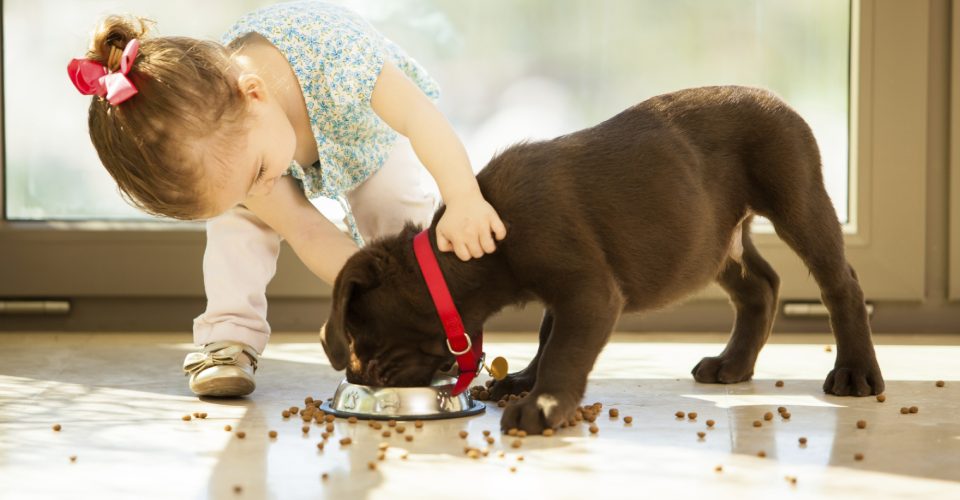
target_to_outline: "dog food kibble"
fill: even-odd
[[[773,416],[772,412],[767,412],[763,415],[763,419],[767,421],[768,421],[772,420]]]
[[[490,436],[491,432],[492,431],[487,430],[483,430],[482,433],[484,437],[486,437]]]
[[[382,433],[382,437],[386,438],[391,436],[392,434],[393,433],[389,430],[384,430]]]
[[[300,415],[303,422],[310,422],[313,417],[311,414],[305,412]]]
[[[783,414],[781,413],[787,412],[787,409],[784,407],[781,406],[777,408],[778,413]]]
[[[289,418],[291,414],[288,410],[283,410],[282,413],[282,417],[285,419]]]
[[[403,460],[406,460],[408,457],[408,453],[403,453],[400,458]]]
[[[753,422],[753,426],[756,427],[761,427],[762,425],[761,421],[757,420]]]
[[[684,412],[680,411],[677,411],[675,414],[676,418],[684,418],[685,415]]]
[[[379,442],[378,448],[380,451],[384,451],[389,448],[389,443],[385,442],[381,442],[380,444]]]
[[[506,403],[502,400],[500,401],[498,401],[497,406],[500,408],[504,408],[506,405]]]
[[[522,441],[519,439],[515,439],[511,442],[511,446],[514,448],[518,448],[522,445]]]
[[[480,451],[476,449],[470,449],[467,454],[469,458],[476,459],[480,458]]]
[[[330,423],[328,423],[327,425],[326,423],[325,430],[326,432],[330,433],[334,432],[334,428],[335,428],[334,424]]]
[[[694,420],[696,419],[698,414],[695,412],[691,412],[687,415],[690,420]]]
[[[723,469],[722,465],[717,465],[714,470],[716,471],[714,472],[718,472],[718,473],[723,471]]]
[[[294,415],[298,414],[299,412],[299,408],[296,406],[292,406],[289,408],[289,412]]]
[[[243,431],[237,431],[236,433],[236,437],[240,439],[244,439],[245,437],[245,432]]]
[[[784,386],[784,382],[781,380],[779,380],[775,382],[775,386],[779,388]]]
[[[388,422],[388,426],[391,427],[396,427],[397,423],[397,421],[395,420],[389,420]]]
[[[593,434],[597,434],[599,431],[599,429],[596,424],[591,424],[589,428],[590,433]]]
[[[611,408],[608,412],[610,417],[611,417],[615,418],[619,416],[619,410],[615,408]]]
[[[919,410],[917,406],[911,406],[909,409],[909,413],[918,413]]]
[[[900,409],[900,413],[903,414],[908,414],[909,412],[909,408],[905,407],[901,407]]]
[[[546,428],[548,429],[544,429],[543,434],[542,432],[543,436],[548,437],[553,436],[555,432],[554,429],[550,428]]]
[[[518,431],[518,429],[514,428],[512,428],[508,430],[507,434],[510,436],[516,436]]]
[[[700,432],[697,432],[698,438],[702,440],[705,437],[706,433],[702,431],[698,431]]]
[[[757,456],[761,458],[765,458],[766,456],[766,455],[765,451],[762,451],[762,450],[757,453]]]
[[[335,416],[331,414],[329,414],[325,416],[325,418],[326,422],[331,423],[335,420]]]
[[[329,438],[330,434],[326,432],[322,432],[321,434],[321,438],[325,440],[326,440]]]
[[[329,477],[329,474],[327,473],[323,473],[321,476],[322,480],[326,481]]]
[[[884,402],[886,399],[885,395],[881,394],[876,396],[876,400],[879,402]]]
[[[796,485],[797,481],[797,478],[794,476],[785,476],[785,479],[791,483],[791,485]]]
[[[495,440],[492,436],[487,436],[485,439],[488,444],[494,444]]]
[[[368,469],[372,471],[376,470],[377,466],[375,462],[371,461],[369,462],[368,463]]]
[[[77,459],[77,456],[75,455],[73,455],[69,457],[69,459],[71,463],[75,463]]]
[[[633,417],[631,416],[625,416],[623,420],[625,424],[631,424],[633,420]]]
[[[415,421],[415,427],[418,428],[418,429],[423,427],[423,422],[419,420]]]
[[[406,428],[404,425],[397,425],[395,429],[395,431],[399,434],[401,434],[405,432]]]
[[[483,390],[478,393],[478,399],[483,400],[481,401],[489,400],[490,398],[490,394],[487,390]]]
[[[862,461],[864,457],[865,456],[861,453],[857,453],[854,455],[854,459],[857,461]]]
[[[346,437],[341,439],[340,440],[339,442],[341,446],[351,445],[350,444],[352,443],[352,439],[350,437]]]
[[[314,416],[314,419],[315,423],[320,424],[321,424],[325,421],[324,420],[325,415],[321,413]]]
[[[273,439],[277,437],[277,432],[274,430],[270,430],[268,433],[269,437],[272,439]]]
[[[512,466],[512,467],[509,468],[509,469],[511,473],[515,473],[517,470],[517,468]]]
[[[54,424],[52,427],[53,431],[60,431],[62,427],[61,426],[60,424]]]
[[[302,426],[302,433],[304,434],[308,434],[310,430],[310,426],[306,425],[304,426]]]
[[[715,424],[715,421],[711,419],[706,421],[706,425],[708,428],[712,428]]]
[[[381,430],[382,428],[382,424],[378,422],[373,422],[372,424],[372,428],[376,430]]]
[[[304,400],[305,405],[309,405],[314,402],[314,398],[310,396],[307,396]]]
[[[236,494],[240,494],[242,491],[242,486],[238,485],[235,485],[233,488],[234,493]]]
[[[230,425],[225,425],[224,430],[228,432],[232,431],[232,426]]]
[[[517,435],[517,437],[523,438],[527,436],[527,435],[526,431],[520,430],[518,430]]]
[[[199,414],[199,418],[204,419],[206,419],[208,415],[206,412],[202,412]]]
[[[468,436],[468,432],[466,431],[460,431],[459,433],[459,437],[462,439],[464,439]]]
[[[414,438],[414,436],[412,435],[407,435],[406,434],[405,439],[408,442],[412,442]]]
[[[936,387],[941,387],[941,388],[945,386],[945,382],[941,380],[939,380],[935,382]]]
[[[827,352],[832,352],[832,347],[831,345],[827,345],[824,347],[824,351]]]
[[[348,418],[348,422],[351,424],[356,424],[358,421],[357,417],[353,416],[352,416]]]
[[[194,412],[193,411],[192,416],[195,418],[199,418],[199,412]]]
[[[804,445],[804,447],[807,443],[807,438],[805,437],[800,437],[799,440],[798,439],[800,445]]]
[[[868,423],[864,420],[858,420],[856,423],[856,425],[858,429],[862,429],[866,428],[867,424]]]
[[[790,419],[791,415],[790,412],[783,412],[782,414],[781,412],[781,417],[784,419]]]
[[[386,457],[386,455],[384,452],[380,452],[377,457],[378,460],[380,461],[384,461]]]
[[[318,442],[317,445],[316,445],[319,451],[323,451],[325,446],[325,442],[321,441],[322,442]]]
[[[191,419],[191,415],[184,415],[182,418],[183,421],[190,421]]]

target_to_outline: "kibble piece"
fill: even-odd
[[[623,420],[625,424],[631,424],[633,420],[633,417],[631,416],[625,416]]]
[[[485,439],[488,444],[494,444],[495,440],[492,436],[487,436]]]
[[[772,420],[773,416],[772,412],[767,412],[763,415],[763,419],[768,421]]]
[[[480,401],[485,401],[490,399],[490,394],[487,390],[483,390],[478,393],[478,395],[477,399],[482,400]]]
[[[329,474],[327,473],[323,473],[321,476],[322,480],[327,480],[329,478]]]
[[[406,460],[408,457],[408,453],[403,453],[400,458],[403,460]]]
[[[905,407],[901,407],[900,409],[900,413],[903,414],[908,414],[909,412],[909,408]]]
[[[191,419],[191,415],[184,415],[182,418],[183,421],[190,421]]]
[[[199,417],[199,418],[204,419],[206,419],[208,415],[206,412],[200,412]]]
[[[543,436],[549,437],[554,435],[555,431],[551,428],[548,428],[543,431]]]
[[[695,420],[697,417],[697,412],[691,412],[687,414],[687,415],[690,420]]]
[[[289,418],[291,414],[289,411],[290,410],[283,410],[282,413],[281,412],[283,418],[285,419]]]
[[[352,416],[348,418],[348,422],[351,424],[355,424],[358,422],[358,418],[354,416]]]
[[[401,434],[405,432],[406,428],[404,425],[397,425],[395,429],[395,431],[399,434]]]
[[[490,436],[491,432],[492,431],[487,430],[483,430],[482,433],[484,437]]]
[[[876,396],[876,400],[879,402],[885,402],[886,399],[885,395],[881,394]]]
[[[309,405],[314,402],[314,398],[311,396],[307,396],[304,400],[305,405]]]
[[[60,431],[62,427],[61,426],[60,424],[54,424],[52,427],[53,431]]]
[[[228,432],[232,431],[232,426],[230,425],[225,425],[224,430]]]
[[[476,449],[471,449],[467,454],[470,458],[474,459],[478,459],[480,456],[480,451]]]
[[[824,347],[824,351],[827,352],[832,352],[832,347],[831,345],[827,345]]]
[[[718,473],[723,471],[723,469],[722,465],[717,465],[714,470],[716,471],[714,472],[718,472]]]
[[[381,451],[383,451],[389,448],[389,443],[385,442],[381,442],[380,444],[379,442],[378,449]]]
[[[599,429],[596,424],[591,424],[591,426],[589,428],[590,433],[593,434],[597,434],[599,431]]]
[[[706,433],[702,431],[698,431],[700,432],[697,432],[698,438],[702,440],[705,437]]]
[[[392,434],[393,433],[389,430],[384,430],[382,434],[382,436],[386,438],[391,436]]]
[[[510,467],[509,469],[511,473],[515,473],[517,469],[516,467]]]
[[[391,427],[396,427],[397,423],[397,421],[395,420],[389,420],[388,422],[388,426]]]
[[[418,428],[418,429],[423,427],[423,422],[419,420],[415,421],[415,427]]]
[[[615,418],[619,416],[619,410],[615,408],[611,408],[608,413],[610,417]]]
[[[467,435],[468,437],[468,432],[466,431],[461,430],[459,433],[459,437],[462,439],[466,439]]]
[[[382,424],[378,422],[373,422],[372,427],[373,429],[377,430],[381,430],[382,428]]]
[[[762,426],[762,422],[758,420],[756,420],[753,422],[753,426],[756,427],[760,427]]]
[[[317,445],[316,445],[319,451],[323,451],[325,446],[325,442],[321,441],[322,442],[318,442]]]
[[[522,445],[522,441],[519,439],[515,439],[511,442],[511,446],[514,448],[518,448]]]
[[[270,430],[268,433],[269,437],[272,438],[272,439],[277,437],[277,432],[274,430]]]
[[[245,432],[243,431],[237,431],[236,433],[236,437],[240,439],[244,439],[245,437]]]
[[[313,417],[314,416],[310,414],[305,412],[303,413],[301,413],[301,418],[303,422],[310,422],[310,421]]]
[[[805,437],[800,437],[799,440],[799,444],[805,446],[807,443],[807,438]]]
[[[757,453],[757,456],[761,458],[765,458],[766,456],[766,455],[765,451],[762,451],[762,450]]]
[[[320,424],[321,424],[325,421],[324,420],[325,415],[319,414],[315,415],[314,414],[314,419],[315,423]]]
[[[790,419],[791,415],[790,412],[783,412],[780,416],[784,419]]]
[[[322,432],[321,434],[321,438],[325,440],[327,440],[330,436],[330,434],[326,432]]]
[[[858,420],[856,423],[856,425],[858,429],[862,429],[866,428],[867,424],[868,423],[864,420]]]
[[[497,405],[499,408],[503,408],[507,405],[506,404],[505,402],[501,400],[502,401],[498,401]]]
[[[945,382],[943,380],[939,380],[935,382],[936,387],[941,387],[941,388],[945,386]]]
[[[372,462],[368,462],[368,467],[370,471],[376,470],[377,466],[375,462],[371,461]]]
[[[408,442],[412,442],[414,438],[414,436],[412,435],[407,435],[406,434],[405,439]]]
[[[304,426],[302,426],[302,433],[305,434],[309,433],[310,429],[310,426],[306,425]]]
[[[677,411],[675,414],[676,418],[681,419],[679,418],[684,418],[685,414],[683,411]]]
[[[299,408],[295,406],[291,406],[289,409],[289,412],[294,415],[295,415],[299,413]]]
[[[781,406],[777,408],[778,413],[783,414],[781,413],[787,412],[787,409],[785,407]]]
[[[329,415],[325,415],[325,418],[326,422],[331,423],[335,420],[335,416],[331,414],[327,414]]]
[[[862,461],[864,457],[865,456],[861,453],[855,453],[854,458],[857,461]]]
[[[330,423],[327,423],[325,427],[326,432],[330,433],[334,432],[335,427],[334,424]]]
[[[339,443],[343,446],[349,445],[352,443],[352,439],[350,437],[347,437],[340,439]]]
[[[518,430],[517,435],[517,437],[523,438],[527,436],[527,435],[526,431],[522,430]]]
[[[386,457],[386,455],[384,452],[380,452],[377,457],[379,461],[384,461]]]
[[[234,493],[238,494],[242,492],[242,486],[238,485],[235,485],[233,488]]]
[[[507,434],[510,436],[516,436],[518,432],[518,429],[514,428],[512,428],[508,430]]]
[[[785,479],[791,483],[791,485],[796,485],[797,481],[797,478],[794,476],[785,476]]]
[[[77,459],[77,456],[75,455],[73,455],[69,457],[69,459],[71,463],[75,463]]]
[[[912,406],[909,408],[909,412],[912,413],[918,413],[919,409],[917,406]]]
[[[775,382],[775,386],[779,388],[784,386],[784,382],[781,380],[779,380]]]
[[[709,429],[710,428],[714,427],[715,423],[715,421],[711,419],[706,421],[706,425]]]
[[[192,415],[195,418],[200,418],[199,413],[200,412],[193,412]]]

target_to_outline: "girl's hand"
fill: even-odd
[[[442,251],[453,251],[462,261],[468,261],[471,257],[480,258],[486,253],[492,253],[497,249],[491,234],[495,234],[497,240],[502,240],[506,235],[506,228],[493,207],[479,194],[468,199],[458,199],[447,204],[444,214],[437,225],[436,232],[438,248]]]

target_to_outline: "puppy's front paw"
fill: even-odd
[[[572,418],[576,408],[575,400],[563,395],[555,395],[548,393],[534,393],[529,394],[525,397],[510,404],[505,409],[501,421],[501,430],[505,432],[513,428],[524,431],[530,434],[540,434],[545,428],[558,428],[560,424]]]
[[[829,372],[824,383],[823,387],[824,393],[840,396],[864,396],[881,394],[884,390],[885,384],[878,365],[874,363],[837,363],[834,369]]]
[[[508,395],[519,395],[523,392],[532,390],[536,380],[535,374],[526,373],[526,370],[510,374],[501,380],[495,381],[489,388],[490,400],[497,401]]]
[[[751,379],[753,372],[753,364],[741,359],[737,359],[727,356],[717,356],[715,357],[705,357],[692,369],[692,373],[696,381],[702,383],[718,383],[727,384],[743,382]]]

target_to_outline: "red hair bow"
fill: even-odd
[[[120,68],[118,72],[111,72],[102,64],[86,58],[71,60],[67,68],[70,79],[81,94],[86,95],[96,95],[106,98],[110,104],[115,106],[135,95],[138,91],[133,84],[126,76],[130,70],[137,55],[140,43],[137,39],[131,39],[124,49],[121,58]]]

